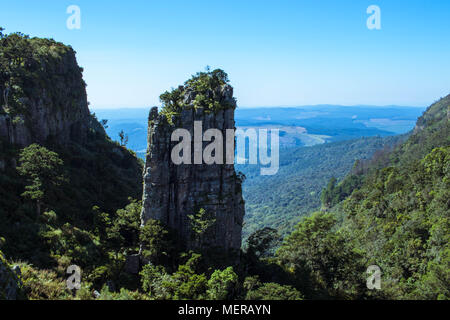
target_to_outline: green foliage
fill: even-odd
[[[247,252],[248,254],[257,258],[263,258],[273,254],[273,250],[277,247],[281,240],[281,237],[275,229],[266,227],[266,228],[257,231],[251,234],[247,240]]]
[[[185,265],[180,265],[178,271],[172,275],[174,282],[171,283],[174,291],[174,299],[178,300],[181,299],[203,299],[206,290],[207,284],[207,277],[203,274],[196,274],[196,269],[199,262],[201,256],[197,254],[193,254],[192,256]]]
[[[184,86],[180,86],[170,92],[163,93],[160,97],[163,107],[161,113],[165,115],[170,124],[172,116],[181,112],[181,110],[188,108],[202,108],[208,112],[214,112],[218,110],[234,107],[235,102],[220,101],[219,96],[220,92],[229,82],[228,76],[223,70],[217,69],[212,72],[208,68],[206,72],[200,72],[195,75],[189,80],[185,82]],[[185,104],[184,97],[189,94],[193,100],[190,104]]]
[[[450,217],[450,193],[450,155],[449,127],[450,95],[430,107],[419,120],[415,130],[406,142],[392,149],[393,143],[375,153],[371,160],[357,160],[350,174],[339,182],[336,178],[331,179],[321,195],[323,206],[330,213],[316,213],[300,222],[293,233],[287,237],[277,253],[278,264],[293,277],[290,281],[308,299],[322,298],[354,299],[449,299],[450,267],[449,253]],[[366,287],[366,268],[371,265],[378,265],[382,270],[382,290],[369,291]],[[254,277],[248,277],[244,284],[249,300],[271,296],[267,291],[260,295],[254,294],[263,287],[273,287],[268,283],[262,286]],[[249,269],[264,275],[262,267],[257,265]],[[277,291],[276,296],[284,295]]]
[[[140,204],[136,201],[129,202],[129,198],[138,199],[142,197],[142,162],[131,152],[106,136],[104,128],[92,114],[81,126],[86,126],[87,139],[82,141],[75,136],[61,146],[53,136],[39,145],[34,144],[22,150],[0,138],[0,158],[7,165],[0,173],[0,233],[5,239],[2,250],[15,261],[26,261],[25,274],[28,278],[28,297],[35,299],[48,299],[71,298],[61,289],[67,266],[77,263],[82,269],[88,282],[78,298],[93,297],[90,285],[100,290],[107,280],[118,286],[135,289],[138,283],[136,278],[123,272],[127,252],[138,252]],[[49,114],[59,112],[70,118],[85,107],[86,98],[85,85],[72,48],[48,39],[30,38],[21,34],[6,35],[0,32],[0,112],[16,126],[23,125],[31,129],[34,124],[28,111],[30,103],[43,104]],[[36,211],[44,213],[36,218]]]
[[[334,231],[333,228],[336,224],[336,220],[332,214],[316,213],[310,217],[303,220],[292,234],[287,237],[281,248],[277,251],[277,256],[283,266],[294,274],[303,277],[306,273],[308,276],[308,283],[302,288],[302,292],[308,293],[308,295],[319,297],[354,298],[355,290],[359,287],[364,284],[363,278],[364,268],[361,264],[361,255],[352,246],[345,234],[339,231]],[[350,264],[343,263],[345,261]]]
[[[141,276],[142,289],[148,294],[150,298],[158,300],[167,300],[172,299],[176,300],[185,299],[203,299],[207,288],[207,277],[203,274],[197,274],[196,271],[201,256],[197,254],[193,254],[185,264],[179,266],[177,271],[170,276],[162,266],[155,266],[151,264],[144,266],[140,274]]]
[[[438,270],[443,267],[447,268],[450,263],[447,255],[450,231],[449,224],[450,207],[448,202],[450,186],[449,159],[450,147],[436,149],[419,162],[415,162],[406,167],[391,167],[378,171],[367,179],[367,183],[344,202],[343,211],[348,217],[344,222],[343,228],[347,229],[367,256],[368,263],[380,265],[386,278],[384,294],[391,298],[420,298],[425,297],[435,299],[448,296],[436,280],[436,274],[440,274],[441,283],[450,283],[449,275]],[[426,284],[435,286],[434,290]]]
[[[0,300],[20,299],[24,299],[23,285],[21,280],[19,276],[11,269],[12,267],[6,259],[1,250],[0,251]],[[0,248],[1,246],[2,239],[0,236]]]
[[[19,160],[20,166],[16,168],[20,175],[24,176],[28,183],[22,196],[38,202],[38,215],[40,212],[40,203],[45,200],[48,200],[48,194],[61,185],[62,182],[65,181],[63,174],[63,161],[60,159],[58,154],[36,144],[32,144],[21,151]]]
[[[246,187],[249,231],[257,230],[247,240],[248,248],[237,265],[216,267],[219,258],[205,249],[209,231],[216,222],[213,216],[202,209],[188,217],[193,236],[202,255],[196,252],[182,253],[183,247],[166,227],[156,220],[149,220],[144,227],[140,226],[141,203],[135,199],[141,199],[142,165],[125,146],[126,135],[122,133],[122,144],[114,143],[105,135],[106,120],[101,125],[93,114],[90,118],[88,140],[84,142],[70,141],[63,146],[47,141],[44,146],[33,145],[21,150],[0,140],[0,154],[7,167],[0,172],[0,241],[1,249],[20,264],[24,292],[29,299],[91,299],[114,300],[151,299],[281,299],[292,300],[320,298],[347,299],[449,299],[450,267],[450,136],[449,127],[450,95],[431,106],[419,120],[415,130],[404,144],[390,150],[401,138],[372,138],[287,151],[283,157],[279,176],[250,179]],[[71,106],[84,97],[85,91],[81,68],[74,64],[74,52],[71,48],[47,39],[32,39],[21,34],[4,35],[0,27],[0,114],[6,114],[15,125],[29,124],[26,98],[39,97],[46,90],[51,108]],[[184,86],[162,95],[163,113],[169,119],[187,107],[211,112],[235,106],[235,101],[219,101],[227,87],[228,77],[222,70],[207,70],[187,81]],[[67,266],[78,264],[83,270],[82,288],[75,295],[66,288]],[[383,270],[381,291],[367,291],[365,269],[375,263]],[[127,255],[140,250],[144,264],[139,276],[124,272]],[[318,212],[300,222],[273,256],[279,237],[275,227],[285,234],[305,213],[320,208],[320,197],[326,212]],[[29,200],[46,206],[43,214],[36,218],[35,209]],[[259,167],[244,170],[240,178],[255,175]],[[10,268],[0,251],[0,265]],[[19,160],[17,171],[12,164]]]
[[[56,153],[35,145],[29,147],[22,152],[23,156],[18,170],[8,170],[0,175],[0,233],[8,240],[4,250],[14,259],[28,261],[37,266],[51,267],[60,255],[70,255],[83,251],[82,258],[89,256],[87,268],[95,269],[98,262],[102,259],[108,259],[106,252],[113,249],[132,252],[137,250],[138,244],[140,204],[134,202],[121,211],[116,211],[128,204],[128,197],[141,198],[141,167],[136,158],[121,148],[119,159],[113,149],[118,147],[103,136],[96,136],[85,146],[73,144],[65,147],[55,146]],[[36,204],[32,205],[19,196],[25,192],[46,206],[41,211],[47,212],[36,221]],[[80,232],[87,234],[83,243],[84,250],[71,245],[72,240],[65,239]],[[65,180],[71,183],[60,183]],[[107,249],[103,248],[104,243]]]
[[[111,292],[107,286],[105,285],[99,293],[99,296],[95,299],[100,300],[104,300],[108,301],[113,300],[123,300],[127,301],[134,300],[147,300],[147,297],[137,291],[130,291],[124,288],[121,288],[119,292]],[[87,300],[85,299],[80,299],[83,300]]]
[[[146,264],[143,268],[140,274],[141,278],[142,286],[143,291],[149,295],[152,299],[157,300],[167,300],[171,299],[173,294],[171,285],[172,277],[166,273],[165,269],[161,266],[155,266],[151,264]]]
[[[332,177],[329,182],[326,188],[322,191],[321,198],[322,205],[325,207],[329,207],[334,205],[338,203],[339,202],[340,194],[336,187],[337,181],[336,177]]]
[[[70,105],[86,96],[85,91],[85,85],[82,79],[82,69],[75,64],[67,62],[74,61],[75,53],[72,48],[50,39],[31,38],[20,33],[13,33],[8,35],[1,33],[0,38],[0,112],[7,112],[14,118],[14,116],[27,114],[27,100],[23,97],[29,97],[33,99],[41,95],[38,88],[46,88],[46,100],[55,108]],[[69,82],[71,86],[70,91],[65,87]]]
[[[428,154],[434,149],[438,147],[450,146],[450,127],[449,123],[450,107],[450,94],[432,105],[424,112],[423,116],[418,119],[416,127],[410,138],[399,148],[393,153],[391,157],[394,163],[402,166],[414,161],[424,158]]]
[[[275,283],[266,283],[256,288],[258,289],[248,291],[246,296],[246,300],[303,300],[301,293],[291,286],[282,285]]]
[[[393,151],[377,154],[369,163],[356,165],[356,170],[352,174],[358,176],[358,181],[353,185],[354,176],[350,175],[337,185],[335,180],[331,181],[323,194],[323,201],[330,206],[338,203],[329,214],[318,213],[300,223],[296,230],[288,237],[278,253],[280,264],[298,278],[297,283],[307,297],[414,299],[449,299],[448,285],[450,281],[449,267],[450,207],[450,160],[449,122],[450,96],[432,105],[418,122],[416,130],[407,141]],[[382,291],[370,291],[364,288],[364,270],[370,265],[378,265],[382,270]]]
[[[110,244],[114,244],[114,249],[122,249],[129,248],[135,251],[139,244],[140,226],[140,216],[142,207],[141,202],[130,198],[130,203],[123,209],[118,209],[112,222],[110,223],[111,227],[106,230]],[[103,215],[100,215],[100,224],[108,224],[108,218]]]
[[[235,293],[236,287],[238,280],[238,275],[234,272],[232,267],[229,267],[222,271],[217,270],[213,273],[208,281],[208,286],[207,295],[209,299],[214,300],[228,300],[232,299]]]
[[[198,248],[202,248],[205,242],[208,242],[208,231],[215,225],[216,219],[212,215],[207,213],[205,209],[201,208],[196,215],[188,215],[190,222],[191,232],[191,236]]]
[[[129,138],[127,134],[122,130],[119,132],[120,144],[122,146],[126,146],[128,143]]]
[[[110,216],[109,214],[105,212],[101,212],[100,208],[98,206],[94,206],[92,209],[93,219],[93,231],[98,235],[100,240],[104,242],[106,242],[108,237],[108,230],[111,226],[111,221]]]
[[[245,223],[243,233],[244,240],[252,233],[265,227],[277,229],[283,237],[292,232],[297,223],[304,217],[321,208],[321,191],[333,176],[340,182],[350,171],[355,177],[355,181],[343,182],[338,187],[339,199],[343,198],[346,193],[351,193],[353,187],[359,185],[360,177],[351,169],[357,159],[369,159],[376,151],[397,143],[402,137],[373,137],[354,140],[337,142],[307,147],[280,149],[280,169],[276,176],[260,176],[260,166],[248,165],[237,165],[236,169],[244,172],[248,178],[243,185],[243,192],[246,208]]]
[[[21,278],[26,296],[31,300],[54,300],[71,299],[71,293],[68,291],[66,283],[64,279],[59,277],[56,273],[50,270],[40,270],[28,264],[21,263],[19,265],[22,274]]]
[[[65,277],[63,265],[78,264],[89,279],[90,272],[96,288],[100,290],[107,280],[134,289],[138,281],[123,272],[126,254],[136,252],[138,248],[140,204],[136,201],[129,203],[129,197],[139,200],[142,196],[142,162],[131,152],[106,136],[104,128],[92,114],[81,126],[86,126],[87,139],[82,141],[75,136],[61,146],[53,136],[39,145],[34,144],[22,150],[0,138],[0,152],[2,162],[6,163],[5,169],[0,172],[0,234],[6,239],[2,250],[15,261],[25,261],[32,265],[36,272],[56,270],[57,277]],[[24,125],[31,129],[33,124],[28,109],[30,102],[44,105],[50,115],[59,112],[70,118],[80,110],[86,101],[85,84],[82,78],[82,69],[77,66],[74,49],[51,40],[30,38],[21,34],[6,35],[2,33],[0,37],[0,113],[10,119],[13,125]],[[55,297],[59,294],[45,293],[40,296]],[[36,212],[43,214],[36,218]],[[29,295],[39,297],[39,293]],[[17,171],[14,163],[18,163]]]
[[[173,232],[163,225],[159,220],[149,219],[141,230],[140,237],[140,242],[142,246],[142,256],[144,259],[156,264],[162,264],[166,265],[175,259],[176,252],[180,248],[177,248],[177,241]]]
[[[351,195],[353,191],[362,185],[363,179],[361,175],[350,174],[342,180],[338,185],[337,179],[333,177],[329,182],[326,188],[322,192],[321,196],[322,208],[327,209],[333,207]]]

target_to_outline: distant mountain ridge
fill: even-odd
[[[306,130],[305,135],[292,134],[287,130],[281,130],[282,138],[280,142],[282,147],[292,147],[310,145],[326,142],[346,140],[372,136],[385,136],[405,133],[414,128],[416,120],[423,112],[425,108],[415,107],[364,107],[354,106],[350,107],[326,105],[321,106],[278,108],[236,108],[236,122],[238,127],[271,127],[275,126],[290,128],[300,127]],[[99,119],[109,119],[107,132],[114,140],[118,140],[118,133],[123,130],[129,137],[128,147],[135,151],[141,158],[145,157],[148,108],[136,109],[98,109],[94,110]],[[324,136],[319,139],[315,136]]]

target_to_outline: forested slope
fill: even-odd
[[[30,38],[22,34],[4,34],[0,31],[0,248],[9,260],[22,267],[25,289],[37,292],[26,292],[29,298],[53,298],[58,287],[65,296],[70,296],[64,283],[67,265],[78,264],[87,274],[99,267],[112,264],[107,248],[101,245],[99,231],[100,221],[118,223],[117,211],[130,203],[129,198],[140,199],[142,195],[142,161],[138,160],[133,152],[111,140],[95,117],[89,113],[87,98],[81,69],[76,62],[75,53],[71,47],[48,39]],[[125,261],[115,246],[115,263],[122,265]]]
[[[341,298],[352,298],[373,297],[395,299],[450,299],[450,275],[450,128],[449,121],[450,95],[431,106],[417,122],[417,126],[411,137],[394,151],[375,159],[359,172],[358,181],[351,195],[340,202],[328,213],[323,212],[317,213],[301,222],[296,229],[285,241],[278,253],[280,263],[298,277],[299,285],[311,296],[329,296]],[[382,271],[381,290],[369,291],[365,286],[366,270],[369,265],[378,265]],[[335,188],[329,188],[330,193],[339,193],[341,186],[358,175],[351,175]]]
[[[378,150],[388,149],[406,138],[403,136],[395,136],[393,137],[374,137],[330,143],[315,146],[284,149],[280,149],[280,170],[275,176],[260,176],[260,166],[253,165],[237,166],[238,170],[242,171],[247,177],[243,188],[246,205],[244,236],[248,236],[252,232],[265,227],[278,228],[283,235],[289,233],[303,216],[321,207],[320,196],[323,186],[333,177],[340,180],[350,172],[356,160],[361,159],[369,159]]]

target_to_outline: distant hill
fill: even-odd
[[[287,108],[286,107],[270,108],[239,108],[236,114],[236,118],[239,125],[244,126],[270,124],[305,127],[310,134],[321,134],[330,135],[340,140],[344,138],[359,136],[367,136],[405,133],[413,127],[417,119],[426,108],[394,106],[349,106],[327,105],[318,105],[316,106],[307,106]]]

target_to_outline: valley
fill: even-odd
[[[101,110],[89,107],[84,72],[72,47],[51,39],[33,38],[20,33],[6,34],[0,30],[0,299],[15,300],[436,300],[449,300],[450,225],[450,95],[440,98],[426,108],[393,106],[349,106],[329,105],[294,107],[240,108],[230,79],[224,70],[207,68],[160,95],[161,108]],[[249,159],[259,147],[259,164],[223,163],[221,138],[236,129],[279,129],[281,146],[277,147],[278,136],[270,135],[270,151],[263,145],[269,141],[260,130],[257,148],[248,147]],[[193,164],[174,161],[172,152],[179,142],[172,138],[179,132],[196,138],[188,140],[181,157],[206,155],[211,162]],[[382,272],[382,286],[368,283],[367,271]],[[273,175],[262,175],[269,157],[274,167]],[[199,127],[212,135],[195,135]]]
[[[276,228],[284,235],[290,232],[300,219],[311,212],[320,209],[320,196],[322,189],[332,177],[341,179],[350,172],[356,160],[370,158],[377,151],[404,139],[401,135],[413,129],[417,118],[422,114],[425,108],[392,106],[386,107],[364,106],[309,106],[293,108],[237,108],[236,113],[236,124],[238,129],[280,129],[280,171],[274,176],[265,177],[260,175],[260,165],[237,165],[236,169],[247,175],[243,185],[244,199],[246,203],[246,211],[243,233],[244,240],[253,232],[261,228],[268,227]],[[129,137],[128,147],[137,153],[138,157],[145,158],[147,139],[147,126],[148,108],[139,109],[95,110],[98,119],[108,119],[107,134],[117,141],[119,132],[124,131]]]

